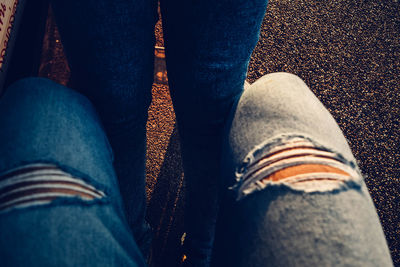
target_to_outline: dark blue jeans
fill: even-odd
[[[187,186],[185,217],[186,238],[184,247],[189,259],[196,258],[198,262],[207,262],[212,246],[217,209],[217,187],[220,169],[222,130],[232,106],[241,94],[251,53],[258,39],[260,27],[266,8],[267,0],[204,1],[162,0],[161,5],[166,48],[167,66],[171,93],[176,114],[182,146],[184,169]],[[91,100],[99,113],[115,156],[114,164],[126,209],[128,222],[139,244],[146,243],[145,206],[145,127],[148,107],[151,99],[151,88],[153,76],[154,25],[157,19],[156,0],[121,0],[79,1],[51,0],[52,5],[77,89]]]
[[[225,128],[221,177],[223,200],[219,213],[212,264],[219,266],[391,266],[391,259],[375,209],[354,158],[341,131],[329,113],[300,79],[292,74],[278,73],[265,76],[244,91],[236,108],[232,110]],[[113,155],[97,113],[87,98],[74,91],[42,78],[30,78],[18,82],[11,86],[0,101],[0,257],[3,266],[145,266],[144,258],[127,222],[116,174],[112,165]],[[208,265],[197,260],[193,266]],[[188,258],[188,265],[194,261]]]

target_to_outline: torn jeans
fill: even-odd
[[[392,266],[390,254],[375,208],[356,162],[342,132],[328,111],[301,79],[294,75],[286,73],[274,73],[265,76],[246,88],[231,116],[231,121],[226,129],[226,138],[223,151],[223,197],[217,224],[215,247],[213,253],[213,266]]]
[[[339,128],[329,113],[299,78],[291,74],[279,73],[265,76],[245,90],[231,116],[231,122],[227,126],[222,172],[225,182],[222,187],[225,193],[219,215],[213,259],[214,266],[392,266],[386,242],[375,210],[354,158]],[[145,261],[127,222],[112,162],[113,155],[95,111],[88,100],[79,94],[45,79],[31,79],[20,81],[11,86],[0,101],[0,230],[0,257],[4,266],[145,266]]]
[[[1,266],[145,266],[145,261],[134,239],[126,219],[116,177],[112,163],[113,156],[102,126],[92,105],[85,97],[71,90],[46,79],[38,78],[29,78],[17,82],[10,86],[0,101],[0,249]]]

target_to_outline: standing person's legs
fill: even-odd
[[[90,102],[82,95],[48,80],[40,78],[30,78],[17,82],[11,86],[0,100],[0,255],[1,266],[144,266],[145,262],[127,224],[116,177],[112,164],[112,152],[96,113]]]
[[[148,234],[144,220],[146,203],[145,198],[145,171],[146,129],[147,111],[151,98],[151,88],[153,80],[154,34],[154,26],[157,19],[156,0],[102,0],[98,1],[60,0],[52,0],[52,5],[70,66],[75,87],[90,99],[98,111],[103,122],[115,156],[114,164],[127,213],[127,218],[136,239],[143,249],[150,244],[141,244],[148,242]]]
[[[333,118],[311,91],[298,76],[285,73],[276,73],[264,76],[244,91],[236,109],[225,145],[224,154],[225,190],[232,186],[224,198],[219,214],[213,262],[214,266],[392,266],[391,258],[381,226],[372,201],[347,142],[340,129]]]
[[[250,55],[258,40],[260,26],[265,13],[267,0],[247,1],[216,1],[206,0],[199,1],[161,0],[161,7],[166,45],[167,67],[170,87],[177,119],[181,139],[186,186],[185,230],[187,234],[184,246],[184,251],[187,255],[187,261],[199,265],[207,264],[208,256],[212,246],[217,208],[217,186],[219,179],[219,169],[221,150],[222,129],[233,104],[242,91]]]

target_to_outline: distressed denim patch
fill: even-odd
[[[97,189],[88,183],[62,170],[55,165],[43,163],[35,163],[22,166],[8,171],[4,173],[0,174],[0,212],[4,212],[12,209],[29,207],[48,204],[59,198],[77,198],[83,201],[92,201],[97,199],[101,199],[105,197],[105,193]]]
[[[284,186],[290,189],[309,193],[318,192],[325,192],[344,189],[352,187],[360,187],[362,179],[355,163],[347,160],[339,154],[316,143],[309,138],[301,136],[281,136],[267,141],[253,149],[244,159],[242,165],[236,170],[236,184],[230,189],[237,190],[237,201],[256,191],[259,191],[271,186]]]

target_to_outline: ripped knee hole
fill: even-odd
[[[307,138],[299,137],[287,137],[272,141],[273,145],[265,145],[261,148],[257,148],[249,153],[244,161],[243,165],[236,173],[237,182],[232,188],[238,191],[238,200],[256,191],[260,191],[270,186],[284,186],[297,191],[310,192],[324,192],[342,189],[355,186],[359,187],[361,178],[353,163],[347,161],[342,156],[316,144]]]
[[[0,213],[15,208],[22,208],[41,205],[48,204],[58,198],[78,198],[82,200],[87,201],[98,199],[105,197],[104,193],[81,179],[75,177],[62,170],[55,165],[36,163],[23,166],[6,172],[0,175]]]

